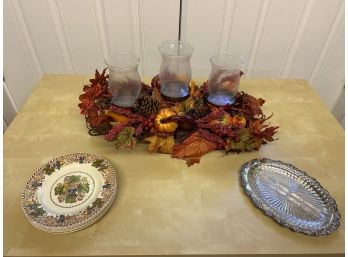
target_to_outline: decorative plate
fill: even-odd
[[[26,185],[22,197],[22,207],[25,214],[29,221],[36,227],[47,232],[56,233],[67,233],[76,231],[84,228],[95,222],[104,215],[111,205],[116,195],[117,187],[116,173],[110,163],[102,157],[93,154],[83,153],[75,153],[56,158],[50,161],[38,169],[29,180]]]
[[[255,159],[246,163],[241,167],[240,180],[245,191],[253,201],[255,205],[281,225],[294,231],[314,236],[323,235],[327,235],[336,230],[340,223],[340,214],[335,201],[325,189],[321,186],[317,180],[292,165],[265,158],[263,159]]]

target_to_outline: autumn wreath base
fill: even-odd
[[[213,106],[207,102],[207,82],[199,88],[192,80],[190,84],[190,97],[181,102],[173,102],[163,99],[160,93],[160,83],[158,75],[153,78],[150,86],[143,83],[141,94],[132,108],[124,108],[116,106],[111,103],[112,95],[108,88],[108,76],[105,68],[101,74],[96,70],[94,79],[90,79],[90,84],[83,87],[84,92],[79,98],[80,102],[78,105],[85,118],[90,135],[103,135],[107,141],[114,142],[117,149],[125,147],[134,148],[138,142],[149,142],[149,153],[156,152],[170,154],[174,157],[186,160],[188,166],[199,162],[202,155],[214,150],[223,149],[226,153],[257,150],[264,144],[274,140],[273,136],[277,132],[278,126],[271,126],[267,121],[271,116],[267,117],[263,114],[261,107],[265,101],[254,97],[243,92],[238,92],[234,104],[221,107]]]

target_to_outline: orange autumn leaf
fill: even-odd
[[[199,163],[200,157],[205,154],[216,149],[217,147],[217,143],[209,141],[202,137],[202,136],[199,132],[195,132],[188,138],[182,143],[174,146],[172,156],[176,158],[186,159],[188,165],[190,166],[195,163]]]
[[[198,163],[196,164],[200,163],[200,157],[190,157],[192,158],[187,158],[185,159],[186,161],[187,166],[189,167],[196,163]]]

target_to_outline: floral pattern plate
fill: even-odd
[[[22,196],[22,207],[25,214],[29,221],[37,228],[50,233],[67,233],[76,231],[84,228],[92,224],[102,217],[110,207],[113,202],[116,195],[118,183],[115,171],[109,162],[103,158],[94,154],[82,153],[75,153],[56,158],[50,161],[38,169],[29,180],[24,189]]]

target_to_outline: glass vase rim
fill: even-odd
[[[228,55],[226,56],[231,56],[239,58],[240,62],[240,64],[238,68],[240,70],[242,65],[245,63],[245,58],[241,55],[229,52],[223,51],[219,52],[218,52],[211,57],[210,59],[210,63],[215,67],[219,69],[228,70],[235,70],[235,68],[230,68],[230,69],[220,65],[216,64],[216,62],[214,60],[215,57],[219,56]]]
[[[119,69],[123,70],[130,69],[138,67],[140,60],[139,56],[134,52],[132,51],[113,51],[115,52],[111,52],[105,59],[104,57],[104,61],[108,68],[115,69]],[[120,66],[110,63],[110,57],[118,55],[124,55],[122,54],[127,55],[134,57],[134,65]]]
[[[192,56],[194,49],[194,48],[188,41],[182,40],[167,40],[165,41],[164,41],[159,45],[158,49],[162,55],[169,57],[175,57],[186,58]],[[189,49],[189,53],[187,54],[178,55],[174,54],[171,54],[167,52],[163,51],[163,46],[164,48],[165,44],[169,44],[167,46],[171,43],[178,44],[180,43],[188,47]]]

